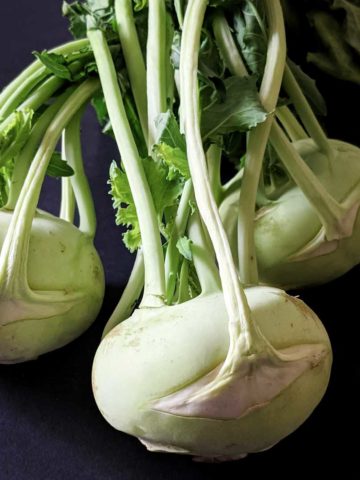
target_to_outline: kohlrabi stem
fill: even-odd
[[[113,312],[104,329],[102,337],[103,338],[117,325],[131,316],[131,315],[136,303],[140,296],[144,285],[144,262],[142,250],[140,248],[137,253],[130,277],[128,281],[117,306]]]
[[[29,171],[24,183],[4,240],[0,256],[0,293],[15,295],[19,292],[30,292],[27,277],[27,262],[31,229],[42,185],[49,162],[63,130],[73,116],[83,104],[91,98],[99,88],[98,80],[91,79],[84,81],[66,101],[48,128],[45,134],[35,157],[31,164]]]
[[[146,91],[146,72],[144,60],[140,45],[133,14],[133,0],[115,0],[115,9],[118,32],[122,49],[124,56],[132,90],[138,114],[145,139],[148,140],[147,96]]]
[[[147,50],[146,64],[147,74],[147,88],[148,114],[149,149],[151,149],[156,140],[156,119],[160,113],[166,112],[167,108],[167,75],[168,59],[166,58],[167,46],[166,47],[167,39],[166,30],[167,18],[165,0],[148,0],[148,27]]]
[[[182,29],[184,17],[184,4],[182,0],[174,0],[174,5],[176,13],[176,14],[179,24],[180,29]]]
[[[247,76],[248,72],[236,45],[230,28],[223,12],[217,12],[213,17],[213,23],[212,21],[213,30],[217,45],[223,58],[225,64],[232,74],[241,77]]]
[[[196,211],[190,216],[188,229],[189,237],[192,242],[191,249],[195,268],[201,288],[201,294],[205,295],[221,291],[221,283],[218,270],[217,269],[213,252],[209,246],[208,239],[205,233],[204,228],[199,213]]]
[[[307,134],[301,125],[297,120],[288,107],[282,106],[277,108],[276,115],[278,119],[284,128],[290,139],[290,140],[294,142],[300,140],[309,138]]]
[[[271,142],[290,175],[312,205],[319,217],[324,228],[327,240],[331,240],[341,238],[344,234],[342,225],[346,211],[326,190],[317,177],[307,165],[295,149],[279,126],[275,122],[272,126],[271,138]]]
[[[24,101],[25,101],[31,91],[45,79],[49,74],[48,70],[44,67],[27,78],[19,88],[12,93],[1,106],[0,111],[0,119],[4,119],[10,114]]]
[[[80,125],[81,127],[81,121],[84,111],[80,109],[74,116],[66,127],[64,135],[65,158],[74,171],[74,175],[69,178],[75,197],[80,219],[79,230],[93,238],[94,238],[96,230],[96,214],[93,199],[90,188],[84,168],[82,155],[81,134]]]
[[[51,76],[42,83],[24,102],[19,105],[18,109],[31,109],[35,111],[40,107],[48,100],[52,97],[55,92],[64,84],[65,80],[59,78],[54,76]]]
[[[254,237],[255,223],[254,219],[256,204],[256,196],[263,164],[263,160],[273,120],[273,114],[278,100],[286,59],[286,39],[281,6],[279,0],[265,0],[268,24],[268,43],[266,63],[259,94],[263,106],[269,113],[268,119],[249,132],[243,176],[240,193],[238,223],[238,247],[239,269],[241,281],[246,285],[258,284],[258,275]]]
[[[75,87],[71,86],[50,105],[40,117],[32,128],[31,135],[23,149],[15,160],[14,169],[11,181],[11,185],[8,202],[6,208],[10,210],[14,209],[32,161],[37,151],[39,145],[45,133],[54,117],[68,98],[73,92]]]
[[[212,192],[213,192],[215,200],[218,206],[220,203],[222,194],[221,171],[221,161],[222,151],[220,147],[214,144],[212,144],[209,148],[206,154],[208,170]]]
[[[329,141],[313,112],[306,98],[298,84],[289,66],[286,66],[283,81],[283,85],[286,91],[294,103],[296,110],[304,125],[313,139],[320,149],[327,155],[331,157],[334,153]]]
[[[248,76],[248,71],[238,50],[228,23],[223,12],[217,12],[213,18],[213,30],[218,47],[224,60],[225,64],[231,73],[240,77]],[[286,105],[276,110],[276,117],[281,115],[284,119],[286,111],[286,130],[289,126],[290,131],[288,133],[290,137],[293,133],[297,135],[298,139],[307,137],[306,133],[297,119]],[[257,13],[255,9],[253,13]],[[282,112],[278,112],[281,108]],[[262,21],[258,23],[261,25]]]
[[[76,204],[74,193],[71,184],[71,180],[67,177],[63,177],[61,180],[61,201],[60,205],[59,218],[60,218],[70,223],[74,223]]]
[[[184,187],[176,214],[175,219],[166,251],[165,260],[166,295],[166,302],[169,306],[172,301],[176,287],[177,279],[177,275],[180,256],[180,253],[177,247],[177,242],[180,237],[184,235],[188,221],[190,210],[190,201],[193,197],[193,188],[191,180],[189,180],[185,183]]]
[[[179,283],[178,290],[176,294],[176,303],[179,304],[183,303],[189,300],[190,300],[189,287],[189,262],[187,259],[183,258],[183,259],[180,270],[179,279]]]
[[[10,97],[14,92],[18,90],[19,95],[22,88],[26,84],[27,80],[31,77],[37,72],[41,77],[47,70],[44,66],[40,60],[36,60],[31,64],[24,70],[1,92],[0,97],[0,105],[3,105]],[[80,39],[58,46],[48,52],[53,53],[65,55],[68,55],[81,50],[87,47],[89,43],[88,39]]]
[[[61,180],[61,196],[59,218],[60,218],[70,223],[74,223],[76,205],[74,192],[71,185],[71,180],[67,177],[63,177]],[[61,148],[62,156],[62,160],[66,162],[65,141],[65,129],[62,134],[62,144]]]
[[[110,51],[103,33],[99,30],[89,28],[88,37],[92,46],[112,127],[133,196],[140,227],[145,267],[145,278],[144,293],[142,306],[162,306],[165,298],[165,286],[164,259],[156,212],[148,183],[145,174],[143,165],[136,146],[126,114],[117,79],[117,75]]]
[[[203,221],[207,229],[214,248],[218,264],[225,304],[229,317],[229,325],[230,345],[227,358],[224,365],[225,370],[231,368],[238,360],[239,342],[241,343],[244,354],[250,354],[257,350],[259,334],[251,319],[251,312],[244,292],[240,284],[236,268],[232,256],[226,233],[222,224],[214,197],[212,193],[207,171],[205,154],[202,143],[200,124],[200,110],[197,73],[201,31],[208,0],[194,0],[188,3],[184,21],[180,60],[180,72],[181,110],[187,145],[187,155],[197,204]]]

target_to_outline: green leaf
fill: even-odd
[[[57,178],[63,177],[67,177],[71,176],[75,173],[73,169],[66,161],[61,158],[61,153],[58,152],[54,152],[50,160],[46,173],[49,176]]]
[[[86,25],[86,15],[89,13],[77,1],[72,4],[67,3],[69,2],[64,1],[62,5],[62,10],[63,16],[67,17],[70,24],[69,29],[73,36],[77,39],[86,37],[87,28]]]
[[[169,110],[165,113],[160,114],[156,119],[157,135],[157,142],[153,148],[153,153],[156,159],[166,164],[169,170],[168,173],[168,180],[173,180],[177,179],[182,180],[186,180],[190,178],[190,173],[186,153],[186,144],[184,135],[181,134],[179,126],[173,112]]]
[[[190,172],[186,154],[183,150],[177,147],[172,147],[165,143],[156,144],[153,148],[153,152],[157,159],[165,163],[169,167],[168,176],[168,180],[173,180],[179,177],[179,175],[186,180],[190,178]]]
[[[100,91],[96,93],[96,94],[92,99],[91,103],[96,113],[97,118],[100,125],[100,126],[104,127],[105,126],[109,119],[106,103],[102,91]]]
[[[139,224],[131,190],[124,170],[118,167],[115,162],[111,163],[109,184],[112,186],[110,192],[113,200],[113,207],[117,210],[116,217],[116,224],[125,226],[129,229],[123,235],[123,240],[126,247],[131,251],[136,250],[141,244],[141,237]],[[164,209],[177,205],[183,186],[177,181],[172,181],[168,180],[168,169],[165,165],[150,158],[145,158],[143,161],[146,177],[149,184],[156,211],[158,215],[159,223],[159,229],[166,237],[167,226],[164,222]]]
[[[263,5],[258,1],[247,0],[242,3],[242,7],[234,16],[234,26],[236,34],[236,38],[240,47],[242,56],[250,72],[256,74],[260,78],[262,77],[266,61],[267,51],[267,38],[264,23],[265,15],[263,9]]]
[[[169,171],[166,165],[161,162],[157,162],[148,157],[143,161],[146,175],[150,188],[156,210],[160,219],[162,219],[163,213],[165,208],[177,205],[177,200],[181,194],[184,185],[177,180],[169,180]]]
[[[137,12],[142,10],[149,5],[147,0],[133,0],[134,6],[134,11]]]
[[[131,191],[125,172],[117,166],[115,161],[113,161],[110,167],[110,174],[109,183],[111,187],[110,194],[112,197],[113,203],[113,207],[116,211],[115,221],[117,225],[122,225],[127,227],[127,231],[123,235],[123,241],[126,247],[132,252],[139,248],[141,241],[141,237],[138,219]]]
[[[62,8],[63,15],[67,17],[70,23],[69,29],[75,38],[81,38],[86,37],[88,27],[90,23],[92,28],[100,28],[106,35],[108,40],[118,39],[116,25],[114,6],[114,0],[87,0],[83,1],[75,1],[70,4],[64,0]]]
[[[7,201],[8,201],[9,189],[10,189],[13,170],[14,162],[10,161],[5,165],[0,168],[0,208],[1,208],[6,205]]]
[[[201,40],[199,55],[199,70],[204,76],[209,77],[222,77],[224,73],[225,69],[225,65],[214,40],[207,29],[202,29]]]
[[[72,79],[72,73],[66,64],[66,59],[63,55],[54,53],[48,53],[45,49],[41,52],[34,51],[33,53],[38,60],[41,61],[46,68],[57,77],[63,79],[71,81]]]
[[[159,114],[155,121],[156,125],[156,143],[165,143],[171,147],[176,147],[180,148],[184,152],[186,152],[186,145],[185,138],[183,134],[181,134],[179,126],[174,114],[170,109],[165,113]]]
[[[13,112],[4,123],[2,127],[0,125],[0,166],[5,165],[10,160],[16,157],[18,153],[22,150],[30,135],[32,126],[32,119],[35,111],[28,109]]]
[[[193,257],[191,248],[192,242],[188,237],[184,236],[180,238],[179,239],[176,245],[178,250],[183,257],[187,260],[192,261]]]
[[[256,84],[256,79],[254,76],[241,78],[234,76],[225,80],[226,96],[225,101],[222,102],[218,101],[204,112],[201,121],[202,135],[205,140],[215,135],[228,133],[236,131],[247,131],[266,120],[267,114],[260,101]]]
[[[360,28],[360,4],[359,0],[334,0],[331,6],[332,9],[337,10],[343,10],[345,13],[345,19],[342,26],[342,29],[344,33],[344,37],[349,46],[351,46],[360,56],[360,34],[359,36]]]
[[[302,70],[300,66],[297,65],[288,58],[287,63],[300,86],[304,94],[311,104],[316,113],[320,114],[325,116],[327,113],[327,109],[325,101],[323,97],[317,87],[315,81]]]
[[[360,74],[359,57],[353,51],[344,38],[343,32],[340,26],[335,19],[328,12],[316,12],[309,14],[312,23],[324,47],[320,52],[310,52],[307,57],[308,62],[315,64],[320,69],[337,78],[350,81],[355,83],[360,84]]]

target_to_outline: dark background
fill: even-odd
[[[187,457],[148,453],[137,440],[112,429],[101,416],[93,399],[90,380],[91,364],[104,325],[120,295],[130,271],[132,259],[122,246],[120,230],[114,225],[114,216],[106,182],[110,161],[118,156],[112,139],[101,137],[93,114],[90,110],[83,125],[84,137],[84,154],[96,203],[98,216],[98,231],[96,245],[105,265],[107,284],[104,305],[97,321],[81,338],[59,351],[48,354],[34,362],[12,366],[0,366],[0,480],[89,479],[182,479],[243,478],[258,478],[263,475],[290,477],[331,473],[339,467],[344,478],[357,478],[358,431],[360,426],[359,401],[360,382],[359,335],[359,272],[358,268],[331,284],[301,292],[301,296],[317,313],[325,324],[333,344],[334,364],[330,386],[322,402],[308,421],[289,437],[267,452],[250,456],[242,461],[219,465],[195,464]],[[32,60],[30,52],[52,47],[70,39],[66,22],[61,17],[61,0],[20,0],[2,1],[0,8],[0,89],[4,86]],[[358,143],[358,121],[351,122],[351,112],[360,109],[357,87],[315,73],[330,110],[325,124],[331,136]],[[302,37],[289,38],[289,47],[294,59],[302,63],[307,46],[311,44],[311,35],[304,30]],[[48,186],[42,201],[53,213],[58,211],[58,182],[53,181]]]

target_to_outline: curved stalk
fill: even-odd
[[[117,306],[113,312],[104,329],[102,337],[103,338],[118,324],[130,317],[136,303],[142,292],[144,284],[144,262],[142,250],[140,249],[137,253],[130,277],[122,294]]]
[[[29,139],[23,149],[15,160],[14,170],[12,176],[8,202],[6,207],[9,211],[14,209],[31,164],[36,153],[39,145],[45,133],[53,119],[67,99],[71,95],[75,88],[72,86],[56,99],[54,103],[47,108],[37,121],[33,128]]]
[[[283,83],[284,87],[294,104],[300,118],[311,136],[320,149],[331,158],[334,154],[333,150],[329,141],[312,110],[306,98],[298,84],[293,74],[288,66],[286,66],[284,74]]]
[[[191,299],[189,292],[189,261],[184,258],[181,265],[179,277],[179,285],[178,290],[176,296],[176,303],[179,304],[183,303]]]
[[[117,80],[117,75],[109,49],[104,34],[98,29],[88,29],[88,36],[94,52],[105,99],[111,123],[133,196],[140,226],[144,256],[145,270],[145,284],[142,305],[155,307],[163,305],[165,296],[165,284],[164,261],[160,236],[158,226],[157,216],[149,186],[147,182],[142,162],[139,156],[127,117]]]
[[[20,88],[14,91],[4,102],[0,109],[0,119],[3,120],[4,119],[23,102],[25,101],[31,91],[39,85],[49,74],[48,70],[44,67],[27,78],[23,83]]]
[[[308,138],[307,134],[301,125],[296,119],[288,107],[282,106],[277,108],[276,113],[277,118],[278,118],[289,137],[292,142]]]
[[[0,294],[5,295],[15,295],[21,292],[30,296],[32,292],[28,284],[27,275],[27,262],[31,228],[47,167],[62,131],[71,118],[77,111],[99,88],[99,81],[91,79],[86,81],[68,98],[47,130],[30,168],[24,183],[2,246],[0,257]]]
[[[59,218],[73,224],[75,215],[76,204],[75,199],[74,192],[71,185],[71,180],[67,177],[63,177],[61,180],[61,201],[60,205]],[[65,129],[62,134],[62,160],[66,161],[65,142]]]
[[[190,216],[188,230],[190,240],[192,241],[192,245],[191,249],[195,268],[200,283],[202,295],[210,294],[221,290],[221,284],[219,275],[211,249],[209,247],[208,241],[199,213],[196,211]]]
[[[71,182],[70,178],[66,177],[61,179],[61,201],[59,214],[59,218],[60,218],[68,222],[73,224],[75,215],[76,203],[73,188],[72,190]]]
[[[149,0],[147,51],[147,82],[148,120],[148,125],[149,139],[148,143],[150,151],[156,140],[156,119],[159,114],[165,112],[167,108],[167,72],[166,45],[167,41],[166,28],[167,19],[165,1],[163,0]]]
[[[95,208],[90,188],[84,168],[82,153],[81,136],[80,125],[84,110],[79,110],[66,127],[64,133],[64,140],[65,158],[74,171],[74,175],[69,178],[71,184],[71,188],[74,193],[75,198],[79,214],[80,221],[79,230],[93,238],[94,238],[96,230],[96,219]]]
[[[268,2],[265,2],[268,20],[268,46],[266,64],[259,94],[262,104],[269,113],[268,119],[249,132],[244,172],[240,192],[238,226],[238,253],[240,278],[245,285],[258,284],[258,276],[254,235],[254,217],[256,205],[256,199],[260,176],[262,170],[263,160],[273,120],[273,114],[278,100],[286,59],[286,39],[281,6],[276,1],[271,8]]]
[[[209,148],[206,155],[207,159],[207,164],[211,187],[214,194],[215,200],[218,206],[220,203],[223,192],[223,187],[221,181],[221,161],[222,151],[220,147],[214,144],[212,144]]]
[[[281,128],[275,122],[272,127],[271,142],[277,153],[284,164],[290,175],[303,192],[317,213],[325,230],[326,239],[330,241],[336,239],[351,235],[353,226],[353,222],[349,222],[349,209],[344,207],[335,200],[327,191],[313,172],[303,160],[287,138]]]
[[[166,303],[171,304],[174,294],[176,288],[178,267],[180,255],[176,245],[179,238],[184,235],[190,212],[190,201],[193,197],[193,189],[191,180],[188,180],[185,185],[182,194],[171,233],[168,245],[166,250],[165,261],[166,294]]]
[[[241,343],[243,353],[249,355],[256,352],[261,342],[258,331],[251,319],[251,314],[245,294],[240,284],[225,231],[221,221],[215,200],[212,193],[206,166],[206,158],[203,148],[200,127],[200,110],[197,77],[201,30],[207,5],[207,0],[194,0],[188,4],[184,22],[180,61],[180,84],[182,107],[181,111],[187,144],[187,154],[197,203],[201,217],[207,229],[214,248],[218,264],[225,304],[229,317],[229,328],[230,344],[227,357],[219,375],[223,376],[226,372],[235,368],[239,358],[238,351]]]
[[[21,95],[21,92],[24,87],[27,88],[26,83],[28,79],[37,73],[41,77],[47,69],[44,66],[41,61],[36,60],[31,64],[24,70],[1,92],[0,97],[0,105],[3,105],[17,90],[17,95]],[[85,48],[89,45],[88,39],[82,39],[78,40],[72,41],[56,47],[50,50],[49,53],[54,53],[58,54],[67,55],[76,52]]]
[[[140,45],[133,14],[132,4],[133,0],[115,0],[115,8],[117,27],[121,45],[125,60],[129,76],[131,87],[133,93],[136,106],[145,139],[148,140],[147,96],[144,86],[144,82],[146,82],[146,72],[144,60]]]

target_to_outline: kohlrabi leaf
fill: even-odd
[[[173,180],[177,179],[182,180],[186,180],[190,178],[190,173],[186,153],[186,144],[184,135],[180,131],[178,123],[172,111],[168,111],[159,115],[156,120],[157,134],[157,142],[153,148],[153,153],[156,159],[167,165],[168,169],[168,180]]]
[[[341,27],[335,18],[330,13],[319,11],[308,13],[312,23],[324,47],[321,51],[309,52],[307,58],[309,62],[314,64],[320,69],[337,78],[350,81],[355,83],[360,84],[360,75],[359,56],[348,44],[345,39]]]
[[[110,169],[110,176],[109,183],[111,187],[110,193],[113,200],[113,207],[117,210],[116,217],[116,224],[125,226],[129,229],[123,234],[123,242],[130,251],[136,250],[141,244],[141,237],[138,219],[130,187],[124,170],[120,168],[113,162]],[[167,226],[164,222],[164,209],[177,205],[178,199],[182,191],[183,185],[178,181],[168,179],[168,168],[162,162],[156,162],[150,158],[145,158],[143,161],[144,170],[149,184],[159,222],[159,231],[166,232]]]
[[[57,178],[64,177],[68,177],[74,175],[74,170],[66,161],[62,159],[61,153],[57,152],[54,152],[49,163],[46,173],[49,176]]]
[[[32,120],[34,112],[30,109],[27,109],[13,112],[10,117],[6,120],[5,125],[0,130],[0,166],[5,165],[8,161],[13,159],[21,151],[28,139],[31,132],[32,124]]]
[[[213,105],[204,112],[201,119],[201,126],[203,138],[207,139],[213,135],[224,134],[236,131],[246,131],[265,121],[267,117],[267,113],[261,103],[259,97],[255,77],[244,77],[242,78],[234,76],[225,80],[226,96],[224,102],[218,102]]]
[[[153,149],[154,154],[157,159],[165,163],[168,167],[168,179],[171,180],[177,179],[179,175],[186,180],[190,178],[190,172],[186,154],[183,150],[178,147],[172,147],[165,143],[159,143],[154,146]]]
[[[148,0],[133,0],[134,6],[134,10],[135,12],[140,11],[146,7],[148,6]]]
[[[360,55],[360,34],[359,36],[360,28],[360,4],[359,0],[333,0],[331,7],[334,10],[342,10],[345,14],[345,18],[343,23],[343,27],[344,37],[348,44]]]
[[[200,49],[199,56],[199,70],[204,76],[212,78],[213,77],[222,77],[224,73],[225,66],[215,42],[209,31],[203,28],[201,39]]]
[[[156,143],[165,143],[171,147],[177,147],[186,152],[186,144],[184,135],[180,131],[178,123],[174,114],[170,109],[168,111],[159,115],[156,119]]]
[[[242,4],[241,8],[234,14],[234,26],[236,34],[236,38],[240,47],[241,53],[250,73],[254,73],[260,78],[262,77],[266,61],[267,49],[267,41],[266,30],[264,24],[265,17],[262,3],[257,0],[245,0]]]
[[[13,161],[9,161],[6,165],[0,167],[0,208],[2,208],[7,203],[9,191],[10,188],[13,169]]]
[[[190,261],[192,261],[193,257],[191,247],[192,243],[190,239],[188,237],[184,236],[180,238],[179,239],[176,245],[178,250],[182,256],[186,259]]]
[[[311,35],[315,33],[316,37],[311,43],[310,51],[307,58],[309,62],[314,64],[319,69],[334,77],[360,84],[360,4],[359,0],[299,0],[295,2],[291,0],[283,0],[284,9],[288,32],[295,38],[301,35]],[[308,32],[304,32],[307,21],[310,27]]]
[[[79,2],[75,2],[70,4],[64,0],[62,7],[62,12],[64,16],[68,18],[70,24],[69,29],[72,35],[77,39],[86,37],[86,16],[88,13],[82,6]]]
[[[66,59],[63,55],[54,53],[50,53],[45,50],[41,52],[34,51],[33,53],[38,60],[41,61],[46,68],[57,77],[63,79],[71,81],[72,79],[72,73],[66,64]]]
[[[108,123],[109,119],[108,113],[104,97],[102,91],[99,91],[92,99],[91,103],[96,113],[97,118],[99,123],[101,127],[103,127]]]
[[[151,157],[144,160],[144,166],[147,179],[150,187],[156,211],[161,219],[165,208],[173,206],[177,204],[177,200],[181,194],[183,188],[183,184],[177,180],[169,179],[169,170],[167,166],[161,162],[154,161]]]
[[[89,20],[93,26],[102,30],[106,35],[108,40],[117,39],[117,35],[114,5],[114,0],[86,0],[82,2],[77,0],[71,3],[64,1],[62,9],[63,15],[68,18],[70,25],[69,29],[75,38],[81,38],[86,37],[87,31]]]
[[[111,187],[110,194],[112,197],[113,203],[113,207],[116,211],[116,215],[115,220],[117,225],[122,225],[128,228],[123,235],[123,240],[126,247],[132,252],[139,248],[141,241],[141,237],[138,219],[130,187],[125,173],[122,169],[118,167],[115,161],[113,161],[110,168],[110,172],[109,183]]]
[[[317,114],[323,115],[327,115],[327,110],[325,101],[323,97],[317,87],[315,81],[302,70],[300,66],[297,65],[288,58],[287,63],[300,86],[302,91],[307,98],[310,103]]]

